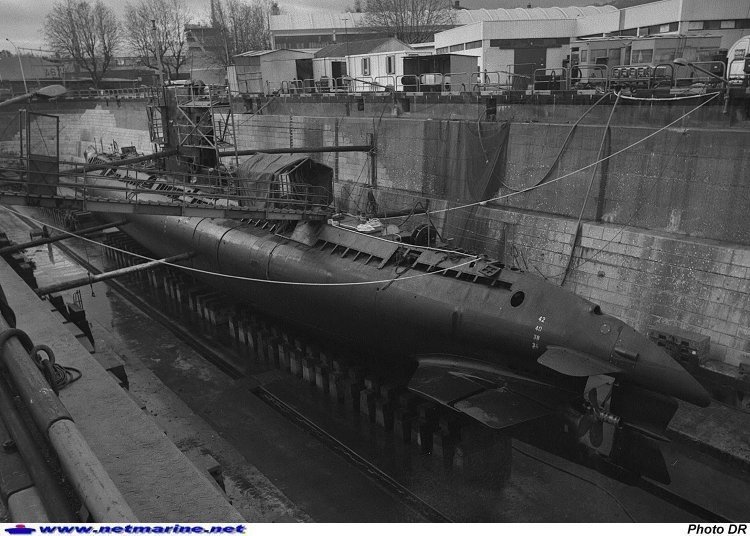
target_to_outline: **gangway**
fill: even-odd
[[[185,182],[180,175],[166,173],[157,175],[129,170],[116,176],[99,173],[70,174],[64,171],[54,173],[59,180],[52,182],[48,171],[42,180],[35,180],[35,174],[27,174],[21,169],[0,167],[0,203],[5,205],[26,206],[123,214],[142,214],[236,219],[293,220],[324,220],[330,217],[331,209],[327,202],[328,194],[324,188],[301,184],[295,185],[293,192],[276,190],[276,183],[258,184],[258,193],[232,193],[240,190],[229,185],[217,185],[206,179],[216,182],[216,177],[192,177],[196,182]]]

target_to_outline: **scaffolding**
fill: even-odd
[[[228,86],[193,85],[169,86],[154,90],[147,108],[150,135],[152,143],[158,144],[163,148],[190,148],[212,151],[215,155],[215,161],[219,162],[220,153],[228,151],[236,147],[236,128],[231,99],[231,94]]]

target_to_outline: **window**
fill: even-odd
[[[369,76],[370,74],[370,58],[362,58],[362,72],[364,76]]]
[[[482,42],[483,41],[479,40],[477,41],[470,42],[465,44],[465,49],[469,50],[470,49],[482,48]]]
[[[391,55],[386,57],[386,74],[395,74],[396,69],[395,68],[395,56]]]
[[[720,24],[720,28],[723,29],[734,29],[736,25],[735,20],[722,20]]]
[[[460,44],[458,45],[454,45],[450,46],[450,52],[453,52],[460,51],[464,50],[464,44]]]
[[[591,51],[591,61],[594,62],[599,58],[606,58],[607,56],[607,50],[605,49],[596,49]]]
[[[668,50],[656,50],[653,61],[654,63],[661,64],[671,63],[675,56],[675,51],[667,49]]]
[[[658,31],[660,33],[665,33],[670,31],[670,25],[668,24],[663,24],[659,26]]]
[[[631,58],[631,64],[642,64],[651,63],[653,59],[653,49],[644,49],[642,50],[633,50]]]
[[[449,51],[448,47],[441,47],[436,49],[436,54],[443,54],[449,52]]]
[[[688,24],[688,30],[703,30],[704,28],[704,22],[702,21],[690,21]]]
[[[582,64],[586,64],[588,60],[588,51],[586,50],[581,50],[580,53],[580,63]]]

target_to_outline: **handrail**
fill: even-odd
[[[386,90],[390,87],[392,91],[397,91],[396,82],[396,75],[382,75],[375,77],[375,83],[385,90]],[[378,81],[384,79],[386,83],[385,84]]]
[[[409,74],[397,76],[397,84],[401,87],[401,91],[408,92],[421,92],[421,81],[419,75]]]
[[[558,68],[545,68],[535,69],[533,72],[533,80],[532,91],[545,90],[566,90],[568,81],[568,69],[564,67]],[[548,87],[543,87],[545,85]]]
[[[653,66],[649,65],[624,65],[612,67],[609,71],[609,89],[615,90],[624,88],[647,89],[654,89],[660,87],[674,87],[676,83],[675,70],[672,64],[665,63]]]
[[[299,183],[289,184],[287,189],[277,181],[254,181],[248,185],[236,184],[234,189],[249,191],[268,192],[268,195],[253,195],[229,193],[225,187],[214,182],[222,177],[207,175],[194,175],[196,182],[187,184],[176,179],[179,175],[175,173],[159,173],[165,180],[157,180],[155,176],[133,168],[126,168],[126,176],[93,175],[96,182],[92,182],[92,175],[68,176],[65,180],[54,183],[28,180],[23,178],[2,181],[2,185],[17,187],[11,192],[16,195],[37,194],[55,189],[56,194],[67,199],[85,200],[89,197],[96,197],[95,191],[122,193],[122,201],[137,205],[144,195],[164,197],[165,201],[146,199],[150,202],[170,206],[177,202],[210,206],[242,210],[243,203],[266,202],[283,205],[287,208],[302,209],[326,209],[328,204],[314,201],[329,199],[330,191],[325,187]],[[59,187],[72,190],[72,196],[59,194]],[[128,175],[130,170],[142,172],[145,178]],[[10,193],[12,190],[2,189],[1,193]],[[27,170],[16,169],[19,175]],[[59,176],[66,177],[62,172]]]
[[[678,66],[673,85],[680,86],[690,85],[694,83],[705,83],[712,86],[722,84],[725,77],[726,67],[724,63],[720,61],[705,61],[701,62],[692,62],[687,66]],[[690,74],[687,76],[679,76],[686,71]],[[701,70],[711,72],[714,76],[709,75]]]
[[[461,90],[465,92],[468,84],[471,84],[472,74],[474,73],[464,72],[450,72],[443,75],[443,91],[456,91],[451,87],[460,84],[461,86]]]
[[[519,63],[517,64],[507,64],[506,69],[511,75],[511,89],[515,91],[520,90],[526,90],[530,83],[533,88],[533,76],[516,73],[516,66],[529,66],[533,68],[536,64],[532,63]],[[519,87],[525,82],[524,87]]]

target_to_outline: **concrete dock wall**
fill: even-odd
[[[750,226],[745,223],[750,209],[750,187],[744,173],[750,166],[750,129],[721,116],[718,107],[699,110],[702,121],[692,116],[597,167],[584,214],[583,232],[566,285],[642,330],[660,322],[711,336],[713,357],[734,364],[750,360]],[[364,209],[368,184],[390,189],[389,194],[377,193],[381,208],[408,209],[418,201],[430,197],[432,209],[454,206],[459,200],[446,198],[451,170],[463,166],[450,151],[437,155],[435,147],[444,142],[451,113],[443,109],[445,119],[393,116],[393,104],[368,104],[369,108],[357,116],[352,106],[330,103],[330,117],[237,114],[237,141],[240,148],[365,144],[374,133],[377,147],[375,178],[368,157],[362,153],[323,153],[315,157],[333,168],[342,209],[354,212]],[[589,169],[534,191],[502,199],[496,207],[486,206],[434,215],[433,220],[450,234],[459,214],[470,224],[476,247],[559,282],[567,262],[577,218],[593,172]],[[553,163],[567,137],[571,137],[552,180],[594,162],[604,139],[604,154],[611,154],[636,142],[685,113],[692,106],[618,107],[607,138],[604,125],[611,107],[595,110],[573,130],[573,107],[514,107],[497,112],[521,116],[548,111],[550,122],[511,122],[504,194],[537,183]],[[144,102],[89,103],[40,110],[61,115],[61,154],[81,157],[89,143],[131,145],[150,152]],[[477,104],[458,106],[453,117],[479,113]],[[473,139],[478,159],[483,157],[483,139]],[[17,143],[12,136],[2,134],[0,143]]]
[[[149,152],[153,151],[149,136],[146,110],[144,101],[123,101],[119,103],[112,101],[48,102],[36,102],[29,106],[19,106],[3,109],[0,116],[0,154],[15,154],[19,152],[20,142],[18,110],[25,107],[34,112],[60,116],[60,154],[62,160],[76,160],[83,157],[88,146],[94,146],[98,149],[111,147],[113,140],[121,147],[131,145],[136,146],[140,151]],[[48,126],[46,122],[39,121],[40,125]],[[32,131],[37,125],[32,122]]]

